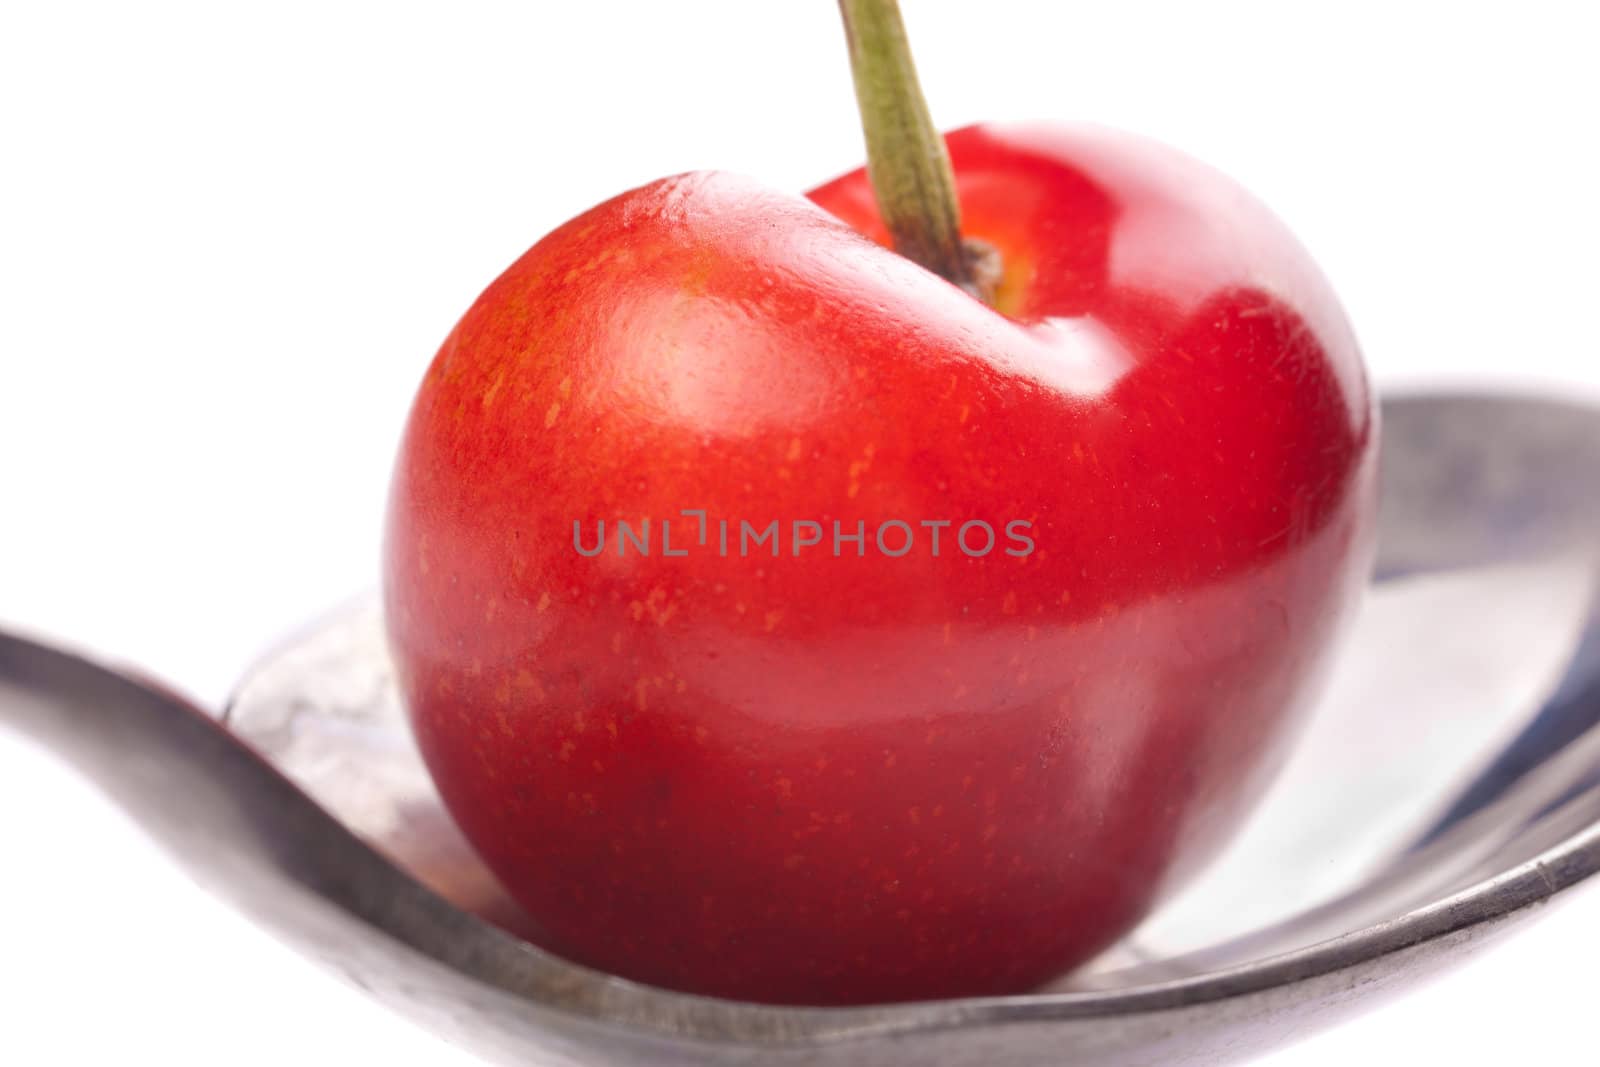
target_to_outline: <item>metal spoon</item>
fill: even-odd
[[[221,722],[151,682],[18,637],[0,634],[0,718],[45,741],[101,785],[196,877],[277,935],[390,1005],[496,1063],[664,1064],[1215,1064],[1245,1058],[1335,1019],[1465,957],[1600,868],[1600,411],[1539,399],[1421,395],[1385,403],[1384,492],[1378,581],[1327,696],[1296,757],[1235,843],[1208,873],[1102,959],[1034,995],[836,1009],[783,1008],[667,993],[572,965],[514,937],[518,915],[446,819],[403,727],[374,605],[358,604],[292,640],[245,679]]]

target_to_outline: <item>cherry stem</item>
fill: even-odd
[[[934,126],[918,82],[897,0],[839,0],[848,42],[854,85],[866,141],[869,179],[896,252],[975,295],[984,297],[973,259],[982,253],[963,241],[953,172],[945,142]]]

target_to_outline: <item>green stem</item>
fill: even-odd
[[[977,295],[981,295],[973,260],[974,252],[962,239],[953,172],[945,143],[934,126],[918,82],[896,0],[839,0],[849,47],[855,90],[866,140],[869,176],[882,217],[898,253]]]

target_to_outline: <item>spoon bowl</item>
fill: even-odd
[[[518,936],[524,920],[451,824],[409,738],[373,600],[351,604],[283,645],[245,677],[220,720],[149,681],[19,637],[0,634],[0,723],[13,723],[59,750],[131,812],[192,874],[278,936],[418,1022],[496,1063],[939,1065],[1222,1063],[1245,1058],[1345,1016],[1470,954],[1600,870],[1600,442],[1600,410],[1532,398],[1426,395],[1386,400],[1378,576],[1330,685],[1296,753],[1244,829],[1214,865],[1101,958],[1030,995],[837,1008],[778,1007],[680,994],[630,982],[563,961]]]

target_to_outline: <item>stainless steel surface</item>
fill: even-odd
[[[359,604],[317,625],[270,657],[240,686],[223,725],[155,687],[61,652],[0,634],[0,722],[12,722],[59,749],[141,820],[194,874],[263,925],[381,999],[498,1063],[1164,1064],[1233,1062],[1349,1013],[1454,961],[1537,911],[1600,868],[1600,411],[1535,399],[1439,396],[1395,399],[1385,403],[1384,496],[1378,581],[1307,737],[1250,824],[1210,870],[1104,958],[1036,995],[846,1009],[777,1008],[664,993],[570,965],[512,936],[517,914],[451,827],[408,740],[372,604]]]

